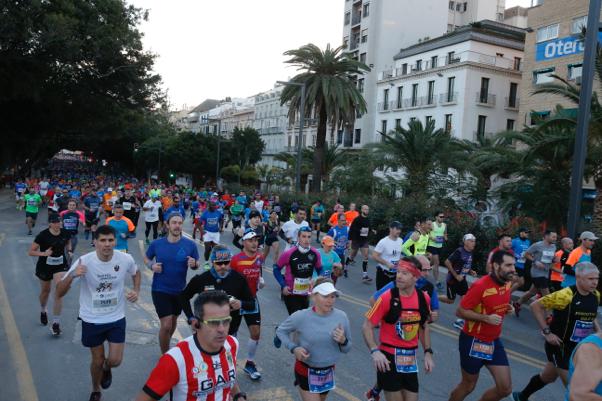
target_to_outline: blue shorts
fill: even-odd
[[[126,320],[125,317],[115,322],[101,324],[89,323],[82,320],[82,342],[83,346],[91,348],[102,345],[106,341],[113,343],[125,343]]]
[[[501,366],[507,366],[509,365],[506,353],[503,344],[499,338],[494,341],[494,350],[491,361],[490,361],[469,356],[474,337],[468,335],[461,331],[459,338],[459,348],[461,368],[469,374],[478,374],[481,368],[486,365]]]

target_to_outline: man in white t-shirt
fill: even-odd
[[[91,371],[93,389],[89,401],[99,401],[101,397],[101,388],[106,389],[111,385],[112,379],[111,369],[120,365],[123,356],[126,324],[125,315],[125,301],[135,302],[138,298],[141,280],[141,276],[132,256],[123,252],[115,252],[116,232],[111,226],[103,225],[96,230],[95,250],[82,256],[75,261],[56,289],[58,296],[63,297],[68,291],[76,278],[80,279],[80,300],[79,317],[82,321],[82,344],[90,349],[92,358]],[[132,275],[134,290],[125,289],[125,278]],[[106,358],[104,345],[105,341],[109,341],[109,352]]]
[[[279,233],[280,238],[286,241],[285,251],[296,245],[299,229],[304,226],[310,227],[309,226],[308,222],[305,220],[307,216],[307,210],[303,207],[299,207],[295,215],[294,220],[290,220],[284,223]]]
[[[400,237],[402,225],[399,221],[392,221],[389,227],[389,235],[381,239],[377,244],[373,251],[372,256],[374,260],[378,263],[376,279],[376,289],[379,290],[390,282],[395,280],[397,267],[397,264],[401,257],[403,241]]]
[[[148,237],[152,226],[153,232],[153,240],[157,239],[158,235],[159,213],[162,206],[161,202],[157,199],[157,195],[153,192],[150,199],[145,202],[143,206],[144,216],[146,228],[145,229],[145,235],[146,243],[149,244],[149,240]]]

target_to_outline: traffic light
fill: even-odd
[[[175,174],[174,173],[170,173],[169,176],[170,178],[174,178],[175,176]]]

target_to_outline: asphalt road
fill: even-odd
[[[0,388],[0,401],[83,401],[88,399],[91,387],[89,373],[89,352],[80,343],[81,326],[77,319],[79,293],[76,286],[65,296],[62,320],[63,335],[53,339],[48,328],[39,325],[38,280],[34,275],[35,259],[26,255],[33,238],[26,235],[24,212],[15,210],[12,193],[2,189],[0,193],[0,369],[4,383]],[[128,304],[126,345],[123,364],[114,370],[112,387],[103,392],[103,400],[123,401],[134,399],[160,355],[157,338],[158,324],[150,294],[151,275],[147,268],[143,268],[141,296],[137,304]],[[257,355],[257,363],[264,377],[258,382],[252,382],[239,368],[239,379],[242,389],[250,395],[249,400],[287,401],[301,399],[293,385],[293,357],[287,350],[274,348],[272,341],[275,326],[287,317],[285,308],[278,295],[278,286],[272,275],[266,271],[266,287],[259,292],[262,311],[262,339]],[[328,399],[353,401],[364,400],[364,393],[376,379],[368,350],[361,337],[361,324],[374,286],[361,283],[360,262],[351,267],[349,279],[340,279],[338,287],[344,292],[335,305],[347,313],[351,321],[353,350],[342,358],[337,366],[337,388]],[[451,325],[454,319],[454,306],[442,305],[440,321],[432,325],[432,338],[436,368],[429,376],[420,372],[420,400],[443,401],[460,378],[459,359],[457,351],[457,331]],[[510,317],[504,322],[503,340],[510,357],[514,387],[520,389],[544,365],[543,340],[529,311],[526,307],[520,318]],[[536,401],[563,401],[564,389],[559,382],[548,386],[530,398]],[[130,240],[132,255],[142,266],[143,229],[139,226],[137,238]],[[482,392],[494,382],[484,368],[476,390],[467,400],[477,400]],[[248,332],[243,323],[239,332],[241,346],[240,361],[244,362]],[[190,335],[190,330],[181,318],[176,336],[180,338]],[[34,235],[46,226],[46,212],[42,211]],[[82,236],[77,254],[93,250]],[[222,236],[224,242],[231,241],[231,233]],[[374,265],[370,262],[370,272],[374,275]],[[184,228],[190,233],[190,221]]]

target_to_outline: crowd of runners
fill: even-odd
[[[511,396],[514,401],[527,401],[531,395],[559,378],[567,388],[566,400],[602,400],[602,335],[596,318],[601,297],[597,289],[600,270],[591,262],[591,250],[598,236],[589,231],[581,232],[577,243],[550,230],[534,236],[542,239],[532,243],[530,230],[521,227],[514,240],[509,232],[499,236],[499,245],[488,254],[485,276],[479,278],[472,259],[477,237],[466,232],[459,247],[448,255],[442,252],[448,239],[445,212],[437,211],[420,219],[404,237],[400,221],[390,221],[388,234],[371,247],[369,241],[376,233],[368,205],[283,204],[276,194],[215,192],[212,188],[198,190],[75,169],[49,171],[46,178],[15,181],[16,208],[25,212],[25,231],[34,238],[28,254],[38,258],[35,273],[40,282],[40,324],[49,326],[53,336],[61,335],[62,297],[79,281],[79,317],[82,322],[82,344],[91,350],[92,401],[101,399],[101,391],[112,385],[112,370],[122,362],[126,330],[125,305],[140,297],[141,269],[150,269],[153,275],[151,296],[160,324],[158,335],[161,357],[135,400],[157,400],[165,396],[173,400],[247,400],[247,395],[236,381],[239,344],[237,337],[243,319],[249,332],[243,371],[253,380],[262,380],[256,357],[261,334],[261,308],[256,294],[265,286],[265,274],[271,272],[281,289],[281,298],[290,317],[279,324],[271,340],[276,348],[285,348],[295,356],[294,381],[304,401],[323,401],[335,386],[335,366],[352,348],[349,317],[335,305],[338,296],[337,281],[348,277],[349,269],[361,268],[363,283],[376,286],[362,328],[363,340],[368,348],[376,376],[373,387],[362,395],[366,400],[418,400],[418,365],[426,372],[438,375],[428,326],[439,318],[439,303],[458,304],[454,326],[459,332],[458,344],[461,373],[458,385],[449,393],[449,401],[462,401],[474,390],[483,366],[492,374],[494,384],[477,398],[484,401],[495,401]],[[512,386],[510,368],[501,337],[504,318],[510,315],[520,316],[521,305],[528,304],[545,340],[546,366],[519,391]],[[144,221],[144,266],[136,266],[127,242],[136,235],[139,223]],[[194,334],[173,346],[171,341],[182,311]],[[83,240],[95,248],[90,253],[78,252],[77,243]],[[48,225],[37,220],[40,208],[48,208]],[[187,218],[193,224],[192,237],[185,236],[182,229]],[[512,299],[512,294],[524,285],[527,278],[531,288]],[[223,230],[232,230],[233,242],[222,241]],[[369,258],[377,263],[376,272],[368,271]],[[51,317],[48,311],[50,294],[54,293]],[[199,271],[187,282],[188,269]],[[266,267],[269,255],[274,263]]]

